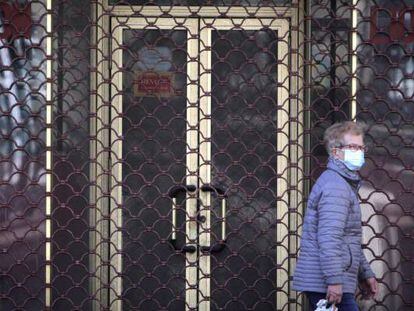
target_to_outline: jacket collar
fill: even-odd
[[[357,188],[358,188],[361,180],[361,178],[358,172],[352,171],[346,167],[346,166],[342,161],[331,156],[330,156],[328,161],[327,168],[335,171],[345,178],[350,183]]]

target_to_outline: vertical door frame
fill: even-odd
[[[90,285],[93,297],[92,306],[92,310],[101,310],[107,307],[109,294],[109,276],[108,272],[109,266],[108,260],[109,256],[109,246],[107,241],[109,236],[109,177],[110,165],[109,161],[110,157],[108,150],[110,133],[108,125],[109,123],[109,117],[110,93],[109,95],[110,63],[108,57],[110,55],[109,24],[109,15],[105,14],[104,1],[100,0],[92,4],[92,17],[94,22],[91,28],[91,33],[93,49],[91,51],[91,67],[96,68],[95,73],[91,73],[91,112],[92,116],[91,119],[90,134],[92,138],[90,143],[91,155],[91,159],[97,159],[90,166],[90,174],[92,181],[92,185],[90,191],[90,203],[92,207],[90,214],[91,229],[90,236],[90,248],[95,250],[91,252],[89,267],[92,275]]]

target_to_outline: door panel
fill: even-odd
[[[194,114],[188,94],[194,82],[187,83],[194,73],[188,72],[195,69],[188,60],[194,51],[194,44],[187,38],[192,36],[187,28],[174,25],[174,21],[162,19],[152,27],[148,27],[143,19],[132,19],[128,26],[118,25],[114,27],[113,54],[112,68],[114,79],[112,94],[113,98],[111,147],[112,153],[112,179],[111,238],[111,262],[113,266],[110,277],[116,288],[111,297],[113,309],[166,310],[184,310],[186,303],[186,287],[195,281],[194,254],[180,251],[184,245],[196,244],[196,233],[191,233],[192,227],[188,220],[197,201],[186,191],[174,191],[174,207],[170,195],[174,187],[195,183],[196,175],[192,153],[187,151],[196,132],[188,128],[190,123],[197,124]]]
[[[275,310],[276,274],[275,238],[277,187],[277,50],[278,40],[276,32],[269,30],[212,30],[212,37],[212,185],[225,189],[228,193],[226,223],[228,233],[226,247],[223,251],[211,254],[211,287],[212,309],[241,310],[253,309],[262,310]],[[217,199],[211,209],[212,241],[220,239],[222,229],[220,220],[221,212]]]
[[[287,189],[288,129],[289,108],[288,45],[288,22],[283,20],[257,19],[203,19],[201,25],[201,61],[203,70],[200,75],[201,90],[200,101],[202,116],[200,120],[200,177],[202,186],[209,185],[210,191],[200,191],[201,204],[200,214],[206,216],[206,222],[200,224],[200,289],[199,304],[201,310],[276,310],[277,286],[286,281],[279,271],[281,257],[276,255],[283,253],[285,242],[277,239],[284,236],[286,226],[278,222],[286,213],[288,205]]]
[[[186,30],[145,30],[125,29],[123,33],[123,44],[128,48],[123,51],[123,64],[125,72],[123,76],[123,90],[126,94],[123,101],[123,140],[122,157],[123,161],[122,180],[122,204],[123,278],[123,296],[125,308],[154,309],[169,306],[173,309],[184,309],[185,278],[185,261],[182,254],[175,254],[169,243],[160,243],[170,238],[171,230],[171,203],[169,198],[165,196],[172,185],[185,182],[185,164],[186,126],[185,122],[186,104]],[[166,72],[174,74],[173,90],[165,91],[174,93],[167,99],[145,94],[145,85],[133,85],[139,74],[143,75],[152,70],[156,73]],[[160,289],[165,284],[169,288],[164,290]],[[177,227],[180,233],[184,232],[182,227]]]

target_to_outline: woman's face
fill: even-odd
[[[344,134],[344,145],[345,147],[338,148],[334,148],[332,151],[332,155],[337,158],[341,160],[344,160],[344,148],[345,150],[347,145],[356,146],[360,146],[362,149],[364,146],[363,136],[361,135],[356,135],[348,133]]]

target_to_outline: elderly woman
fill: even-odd
[[[326,169],[315,183],[309,197],[304,222],[301,244],[301,248],[293,280],[293,289],[305,293],[309,300],[311,310],[315,310],[317,302],[321,299],[327,299],[329,303],[334,303],[342,311],[350,311],[359,310],[354,296],[359,281],[365,299],[366,298],[374,297],[377,292],[377,281],[361,248],[362,229],[361,224],[361,212],[357,193],[360,182],[358,171],[364,164],[364,134],[363,127],[357,123],[347,121],[332,125],[325,131],[325,141],[327,150],[330,156]]]

